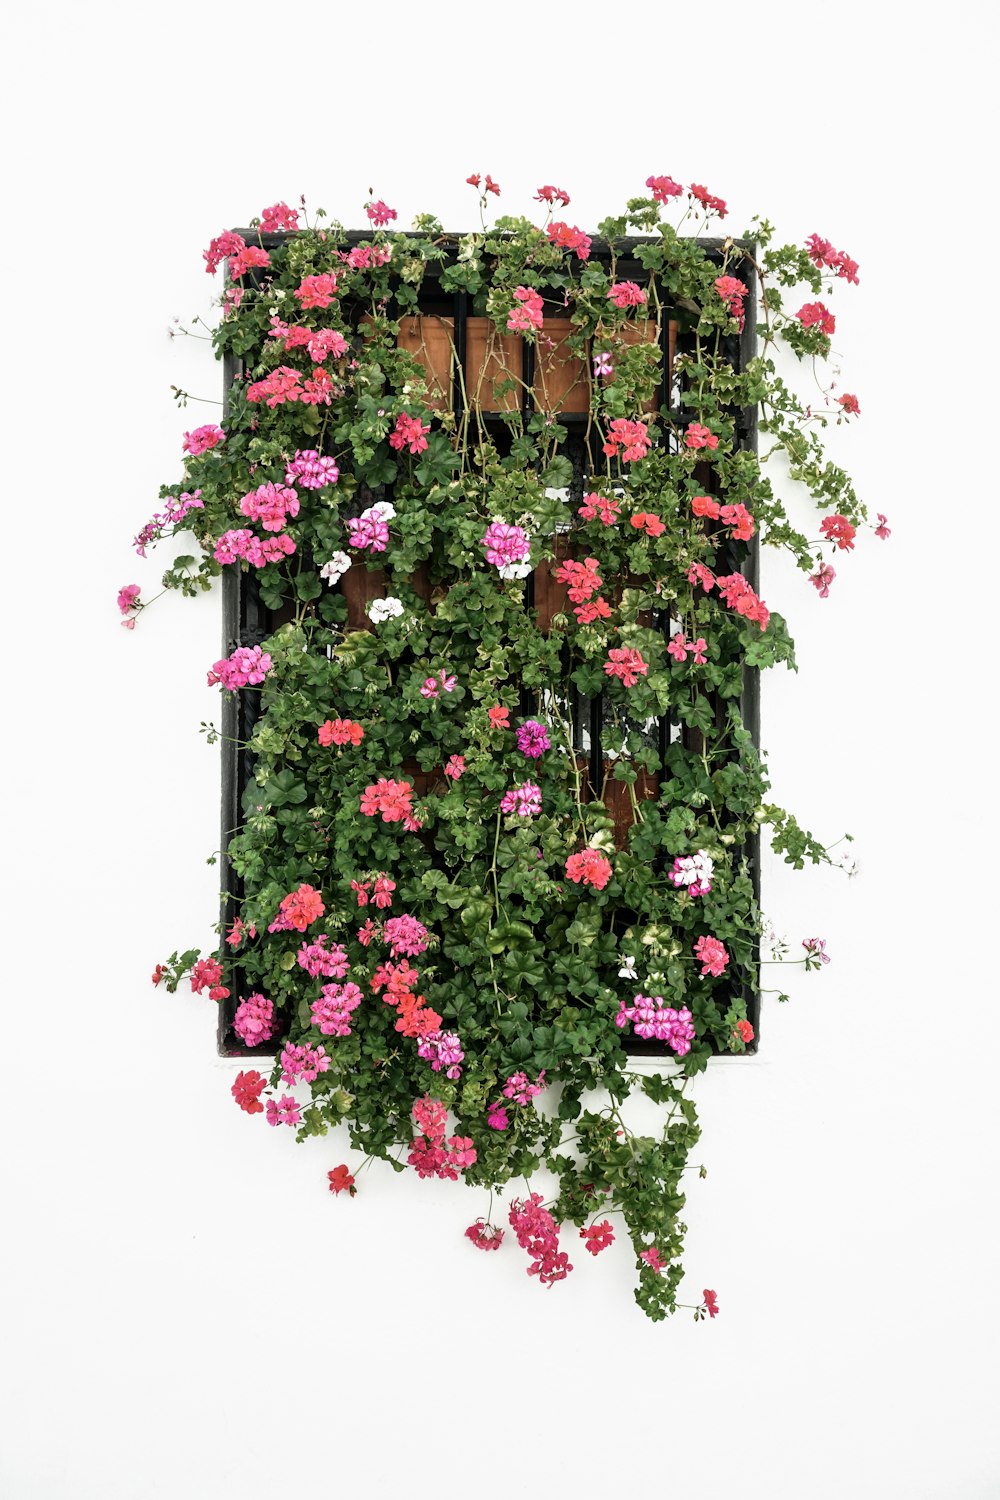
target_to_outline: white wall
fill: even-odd
[[[992,88],[985,6],[842,8],[641,5],[593,13],[535,6],[385,8],[192,4],[125,6],[37,6],[18,23],[9,124],[3,367],[16,409],[5,448],[6,778],[7,1055],[4,1078],[0,1494],[7,1500],[255,1500],[278,1493],[454,1499],[476,1493],[822,1500],[983,1500],[1000,1494],[996,1430],[996,754],[987,710],[996,685],[992,610],[995,254],[983,234],[997,223],[985,145]],[[776,795],[830,839],[851,828],[863,869],[857,881],[767,867],[765,905],[790,938],[825,934],[834,963],[792,983],[793,1005],[766,1007],[760,1058],[712,1067],[699,1087],[708,1178],[689,1192],[688,1286],[718,1290],[720,1318],[649,1325],[631,1304],[632,1260],[621,1244],[547,1293],[527,1279],[517,1247],[477,1257],[460,1233],[484,1204],[471,1190],[370,1171],[353,1203],[326,1193],[325,1170],[348,1156],[340,1143],[295,1143],[235,1110],[207,1002],[151,989],[148,972],[175,944],[208,943],[215,909],[218,761],[196,730],[219,706],[202,684],[219,639],[219,599],[162,601],[131,635],[118,627],[114,591],[131,580],[152,591],[164,557],[137,564],[128,544],[178,465],[181,434],[215,409],[173,410],[171,383],[218,399],[221,376],[201,344],[166,339],[167,319],[208,310],[200,253],[210,236],[280,197],[308,200],[355,224],[370,185],[401,213],[433,208],[451,226],[472,220],[471,170],[491,171],[518,212],[543,180],[567,186],[580,224],[616,208],[653,171],[704,182],[730,200],[735,232],[761,211],[791,240],[818,230],[860,260],[861,285],[836,297],[845,381],[864,413],[836,449],[895,532],[844,561],[829,601],[768,560],[764,596],[791,618],[802,670],[766,682],[762,709]]]

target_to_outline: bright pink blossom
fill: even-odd
[[[823,334],[830,336],[835,332],[835,317],[825,306],[822,302],[804,304],[795,315],[804,328],[818,327]]]
[[[307,1045],[295,1045],[286,1041],[280,1055],[280,1062],[282,1070],[281,1080],[285,1085],[293,1086],[299,1082],[313,1082],[321,1074],[329,1069],[330,1059],[324,1048]]]
[[[687,1055],[695,1035],[692,1014],[686,1007],[679,1010],[666,1006],[662,996],[649,997],[640,994],[635,996],[632,1006],[628,1006],[624,999],[620,1000],[619,1012],[615,1018],[615,1025],[621,1030],[630,1022],[636,1035],[645,1039],[664,1040],[678,1056]]]
[[[674,859],[672,868],[668,873],[668,877],[676,888],[684,888],[688,895],[696,897],[708,894],[712,888],[712,879],[714,871],[714,862],[704,850],[699,849],[695,854],[688,856],[679,856]]]
[[[294,457],[286,467],[285,480],[287,485],[295,484],[306,489],[321,489],[329,485],[337,483],[339,476],[338,466],[332,458],[322,457],[314,450],[296,450]]]
[[[365,204],[366,213],[372,223],[376,228],[380,228],[397,219],[397,211],[389,207],[381,200]]]
[[[281,201],[262,210],[260,227],[263,232],[295,231],[298,227],[298,212]]]
[[[723,973],[729,963],[729,955],[724,945],[717,939],[711,936],[701,935],[694,946],[695,957],[702,964],[701,977],[713,976],[718,977]]]
[[[647,1264],[655,1273],[660,1273],[667,1268],[667,1263],[663,1258],[661,1252],[654,1245],[639,1253],[639,1258]]]
[[[621,510],[619,502],[613,498],[608,498],[596,493],[590,493],[584,496],[584,504],[579,509],[578,513],[587,521],[599,520],[605,526],[611,526],[615,524]]]
[[[397,958],[403,955],[414,956],[424,952],[428,945],[428,930],[423,924],[409,914],[402,914],[386,921],[384,927],[384,939],[390,946],[391,957]]]
[[[310,943],[303,943],[296,955],[298,964],[313,978],[321,976],[328,978],[344,978],[350,972],[346,950],[341,943],[333,943],[330,947],[331,941],[327,934],[322,934]]]
[[[258,521],[266,531],[277,532],[283,530],[289,517],[293,518],[299,514],[300,502],[294,489],[267,483],[243,496],[239,504],[242,514],[251,520]]]
[[[646,303],[647,299],[646,293],[633,281],[615,282],[607,293],[608,298],[620,309],[638,306]]]
[[[705,449],[714,450],[718,448],[719,439],[717,435],[713,433],[704,425],[697,422],[692,422],[687,429],[684,439],[685,445],[691,450]]]
[[[533,1192],[525,1201],[514,1200],[509,1211],[509,1220],[520,1246],[527,1251],[532,1262],[527,1269],[529,1275],[537,1275],[541,1284],[550,1286],[566,1277],[573,1268],[566,1253],[559,1250],[558,1229],[553,1217],[544,1207],[541,1195]]]
[[[748,288],[740,279],[724,275],[716,279],[714,283],[715,289],[727,306],[730,316],[736,320],[742,330],[744,320],[743,300],[748,293]]]
[[[350,1018],[363,999],[362,991],[355,983],[349,981],[343,984],[334,982],[322,985],[320,997],[313,1001],[310,1008],[312,1023],[322,1034],[343,1037],[351,1034]]]
[[[545,1080],[545,1069],[539,1072],[533,1084],[522,1070],[511,1075],[506,1079],[502,1092],[504,1097],[519,1105],[524,1106],[541,1093],[547,1086]]]
[[[221,963],[212,957],[199,960],[193,964],[190,973],[190,982],[192,993],[200,994],[204,988],[212,988],[218,985],[222,977],[223,971]]]
[[[270,1039],[273,1033],[274,1021],[274,1003],[259,993],[253,993],[240,1002],[233,1023],[236,1032],[248,1046],[255,1046],[263,1043]]]
[[[638,650],[631,648],[611,648],[608,653],[608,660],[605,664],[604,671],[607,676],[617,678],[627,687],[631,687],[638,683],[639,677],[648,675],[649,667]]]
[[[183,436],[183,451],[191,455],[196,456],[213,448],[225,440],[225,434],[222,428],[216,424],[206,424],[189,432],[185,432]]]
[[[506,816],[533,817],[539,815],[542,809],[542,795],[539,786],[530,780],[521,785],[508,790],[501,799],[500,810]]]
[[[543,326],[543,302],[539,293],[531,288],[518,285],[513,295],[519,305],[512,307],[507,320],[507,329],[513,332],[525,333],[534,330],[541,330]]]
[[[585,1240],[585,1249],[595,1257],[614,1242],[615,1236],[610,1221],[606,1219],[599,1223],[595,1223],[580,1229],[580,1237]]]
[[[570,197],[564,190],[550,185],[546,185],[539,188],[535,196],[535,201],[543,202],[550,205],[557,204],[562,207],[568,206],[570,202]]]
[[[278,1126],[282,1125],[295,1126],[301,1123],[301,1112],[298,1104],[292,1095],[284,1095],[279,1101],[269,1097],[267,1101],[266,1111],[267,1123],[272,1126]]]
[[[650,188],[655,201],[662,204],[666,203],[670,198],[680,196],[683,192],[683,187],[668,176],[661,175],[648,177],[644,185]]]
[[[257,246],[245,246],[229,259],[229,271],[231,278],[238,279],[254,268],[262,268],[270,265],[270,258],[267,251]]]
[[[686,661],[689,645],[683,632],[675,632],[671,637],[666,649],[668,653],[674,657],[677,662],[681,663]]]
[[[709,592],[715,583],[715,576],[708,567],[698,561],[691,564],[687,574],[687,579],[689,583],[696,587],[700,584],[704,592]]]
[[[349,532],[348,545],[360,549],[369,549],[373,552],[386,551],[389,535],[388,526],[377,505],[358,517],[349,519],[347,523]]]
[[[501,1132],[506,1130],[510,1124],[507,1111],[501,1100],[488,1107],[487,1122],[490,1128]]]
[[[821,534],[827,540],[834,541],[838,550],[853,550],[856,533],[856,529],[850,521],[843,515],[837,514],[823,518],[820,528]]]
[[[269,933],[280,931],[293,930],[303,932],[324,914],[325,907],[320,893],[309,884],[303,884],[294,891],[286,895],[281,901],[278,914],[268,928]]]
[[[220,264],[229,257],[238,255],[245,247],[246,243],[241,236],[233,232],[225,232],[221,235],[211,240],[209,248],[202,253],[206,263],[206,271],[210,274],[214,274]]]
[[[830,586],[836,577],[836,572],[832,565],[819,563],[817,571],[809,576],[809,580],[818,591],[819,597],[824,598],[829,597]]]
[[[340,718],[333,720],[326,720],[318,729],[318,742],[325,747],[332,745],[343,746],[349,744],[356,746],[360,745],[365,733],[363,726],[355,721]]]
[[[207,682],[210,687],[220,682],[225,691],[234,691],[249,686],[259,685],[271,669],[272,661],[269,654],[262,652],[260,646],[236,648],[229,658],[216,661],[208,673]]]
[[[720,218],[725,218],[727,211],[727,206],[725,201],[718,197],[711,195],[703,185],[691,184],[690,189],[691,196],[695,198],[707,212],[717,212]]]
[[[858,398],[854,395],[849,393],[845,393],[835,399],[841,406],[845,415],[860,415],[860,409]]]
[[[505,567],[521,561],[527,557],[530,551],[530,541],[525,531],[519,525],[510,525],[500,522],[492,522],[479,544],[486,549],[486,560],[498,567]]]
[[[464,755],[453,754],[449,758],[444,767],[444,775],[450,779],[455,781],[459,780],[464,773],[466,768]]]
[[[703,1292],[704,1306],[710,1318],[714,1318],[718,1313],[717,1293],[713,1290],[705,1289]]]
[[[738,573],[724,576],[718,576],[715,582],[727,605],[738,614],[757,624],[762,631],[766,630],[770,617],[769,610],[743,575]]]
[[[517,749],[529,759],[539,759],[550,747],[550,740],[546,727],[542,724],[535,720],[527,720],[518,727],[516,733]]]
[[[881,513],[877,513],[877,519],[879,523],[874,532],[875,536],[882,540],[888,539],[891,535],[891,529],[886,525],[887,517]]]
[[[603,452],[608,456],[616,456],[620,453],[623,462],[637,462],[644,458],[650,447],[647,425],[640,421],[632,421],[621,417],[610,420],[607,436],[603,446]]]
[[[381,778],[366,787],[361,797],[360,810],[365,816],[374,816],[380,814],[383,822],[389,823],[402,821],[412,815],[412,784],[406,781],[398,782],[392,779]]]
[[[434,1071],[444,1071],[447,1077],[454,1080],[461,1076],[462,1069],[460,1065],[465,1056],[458,1035],[452,1032],[437,1030],[422,1037],[418,1044],[418,1053],[420,1057],[430,1062]]]
[[[498,1249],[504,1237],[505,1230],[493,1226],[480,1217],[464,1231],[465,1237],[469,1238],[476,1248],[487,1251]]]
[[[141,590],[140,585],[132,584],[122,587],[119,591],[117,597],[117,606],[123,615],[127,615],[136,609]]]

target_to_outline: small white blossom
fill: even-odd
[[[404,606],[398,598],[390,597],[372,600],[366,607],[366,612],[372,624],[380,624],[389,619],[401,616],[404,612]]]
[[[320,570],[320,575],[332,586],[352,567],[352,559],[342,551],[337,551],[332,557]]]
[[[520,562],[501,566],[498,570],[500,578],[507,580],[526,578],[532,571],[532,566],[530,562]]]
[[[628,955],[624,957],[621,967],[618,972],[618,977],[626,979],[633,980],[637,979],[636,962],[636,958],[632,955]]]

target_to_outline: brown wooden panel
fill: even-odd
[[[466,350],[465,373],[467,402],[471,408],[477,406],[484,411],[517,411],[521,405],[521,387],[517,386],[502,394],[496,389],[506,380],[513,378],[520,381],[522,371],[521,337],[511,334],[500,334],[492,320],[484,317],[469,317],[466,323]]]
[[[401,318],[398,347],[409,352],[422,367],[429,390],[428,405],[435,410],[448,411],[452,406],[452,361],[454,345],[454,319],[434,315],[424,314]]]

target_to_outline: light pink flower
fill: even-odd
[[[704,935],[699,937],[694,946],[695,957],[702,964],[701,977],[713,976],[718,977],[723,973],[729,962],[729,955],[724,945],[717,939],[711,936]]]

